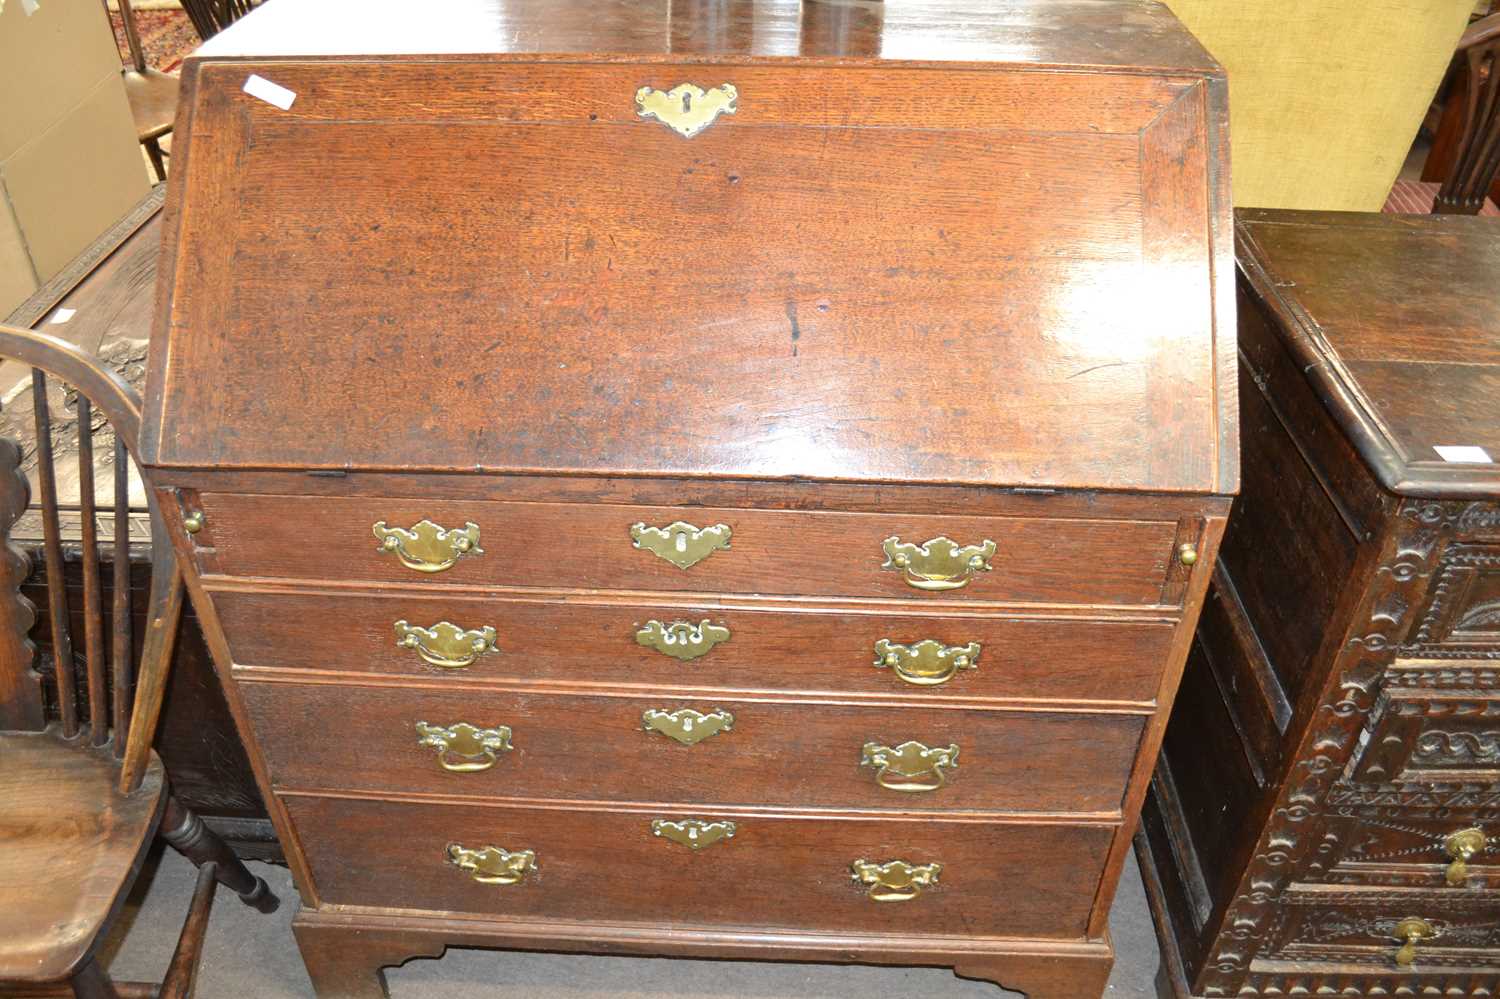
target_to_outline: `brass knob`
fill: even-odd
[[[1467,828],[1450,834],[1444,842],[1444,850],[1452,860],[1446,871],[1446,881],[1451,886],[1464,886],[1468,876],[1468,861],[1475,855],[1483,851],[1487,843],[1486,837],[1479,828]]]
[[[204,515],[199,511],[194,511],[184,516],[182,522],[184,529],[190,534],[195,534],[200,532],[204,525]]]
[[[1195,545],[1189,542],[1180,545],[1178,552],[1179,561],[1186,566],[1192,566],[1196,564],[1199,556]]]
[[[1396,938],[1402,940],[1403,944],[1395,956],[1395,963],[1399,966],[1406,967],[1415,963],[1417,944],[1420,940],[1436,937],[1435,929],[1426,920],[1415,917],[1408,917],[1400,921],[1396,926],[1394,932]]]

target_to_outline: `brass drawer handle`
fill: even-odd
[[[1424,919],[1409,916],[1396,924],[1394,931],[1395,938],[1404,942],[1395,955],[1395,964],[1404,967],[1414,964],[1417,956],[1417,945],[1419,941],[1434,938],[1439,935],[1432,925]]]
[[[955,743],[945,747],[929,748],[920,742],[908,741],[894,748],[870,741],[864,745],[861,765],[878,768],[876,780],[880,786],[895,791],[915,793],[935,791],[946,785],[944,768],[957,768],[959,748]]]
[[[512,731],[507,725],[483,729],[465,722],[444,727],[432,725],[424,721],[418,721],[414,727],[419,735],[418,746],[434,748],[438,755],[438,760],[443,769],[459,773],[484,771],[494,766],[498,759],[497,754],[511,750]]]
[[[380,542],[379,551],[394,553],[404,566],[420,572],[431,573],[441,572],[453,566],[461,557],[484,554],[479,545],[480,531],[476,524],[468,521],[463,528],[447,529],[425,519],[410,528],[390,527],[382,520],[373,525],[374,534]]]
[[[473,880],[479,884],[502,886],[515,884],[523,880],[526,875],[537,871],[536,857],[533,850],[513,852],[494,846],[470,849],[451,842],[446,848],[447,860],[461,870],[469,872]]]
[[[983,647],[977,641],[961,646],[945,646],[935,640],[927,639],[910,646],[898,644],[886,639],[876,641],[874,649],[876,668],[892,668],[901,679],[913,685],[937,685],[947,682],[960,670],[977,668],[977,661]]]
[[[853,862],[851,868],[853,880],[858,883],[869,886],[868,897],[876,902],[905,902],[917,898],[924,888],[936,886],[942,869],[942,864],[913,865],[900,859],[881,864],[861,859]]]
[[[997,544],[988,538],[978,545],[961,546],[945,536],[934,538],[919,546],[902,541],[893,535],[882,543],[886,558],[881,569],[904,571],[907,584],[922,590],[939,591],[961,588],[968,584],[975,573],[991,571],[990,561],[997,551]]]
[[[396,621],[393,626],[397,647],[415,650],[424,661],[433,666],[446,669],[458,669],[470,666],[480,654],[496,653],[496,629],[488,625],[480,629],[463,629],[447,621],[441,621],[428,628],[413,625],[404,619]]]
[[[734,719],[729,712],[718,710],[705,714],[692,709],[680,709],[671,713],[655,709],[648,709],[641,715],[644,731],[659,733],[685,745],[691,746],[720,732],[731,731]]]
[[[686,846],[695,851],[706,848],[734,836],[737,828],[735,823],[731,821],[674,820],[656,819],[651,822],[652,835]]]
[[[639,522],[631,526],[630,532],[634,548],[649,551],[683,569],[689,568],[718,550],[729,548],[733,529],[722,523],[701,529],[682,521],[676,521],[662,529]]]
[[[680,620],[667,624],[652,618],[634,633],[637,643],[682,661],[688,661],[705,655],[717,645],[730,639],[730,631],[727,627],[716,625],[705,619],[696,625]]]
[[[1477,828],[1467,828],[1450,834],[1444,842],[1444,850],[1452,860],[1446,871],[1446,881],[1451,886],[1464,886],[1468,876],[1468,861],[1477,854],[1483,851],[1488,843],[1481,829]]]
[[[660,91],[648,86],[639,87],[635,95],[638,116],[644,120],[655,119],[685,138],[691,138],[703,131],[722,114],[734,114],[737,109],[737,89],[733,84],[725,83],[707,90],[689,83],[682,83],[667,91]]]

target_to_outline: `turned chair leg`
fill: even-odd
[[[162,836],[170,845],[198,866],[214,864],[218,883],[237,893],[243,902],[263,913],[273,913],[279,906],[279,901],[263,879],[253,875],[222,839],[208,829],[199,817],[169,795],[161,826]]]
[[[95,957],[91,957],[73,973],[70,983],[74,996],[78,999],[119,999],[119,995]]]

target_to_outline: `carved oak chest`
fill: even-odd
[[[1112,959],[1105,921],[1238,475],[1223,83],[1219,69],[1158,3],[1058,0],[967,11],[951,4],[281,1],[216,37],[185,68],[143,448],[232,704],[303,897],[295,929],[320,996],[381,995],[378,968],[450,945],[944,965],[1056,999],[1100,993]]]
[[[1500,300],[1495,293],[1500,241],[1493,227],[1473,218],[1244,211],[1239,214],[1241,395],[1245,442],[1244,487],[1230,522],[1143,818],[1139,851],[1163,946],[1166,995],[1207,997],[1316,995],[1489,997],[1500,993],[1500,464]]]

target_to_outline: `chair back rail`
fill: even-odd
[[[1492,14],[1473,23],[1463,34],[1458,47],[1466,62],[1467,91],[1463,129],[1456,162],[1439,190],[1434,207],[1436,213],[1476,214],[1481,210],[1500,171],[1500,14]]]
[[[83,729],[66,590],[51,407],[46,393],[50,376],[76,389],[77,443],[83,591],[83,673],[90,744],[108,746],[121,761],[120,788],[126,794],[138,787],[145,771],[165,689],[168,665],[182,609],[182,581],[175,553],[166,539],[155,500],[148,495],[152,529],[152,582],[140,677],[132,677],[129,566],[129,468],[138,442],[141,405],[135,390],[76,346],[47,334],[0,325],[0,356],[31,366],[39,500],[60,725],[65,737],[76,738]],[[40,728],[41,700],[31,660],[35,650],[26,637],[35,615],[17,589],[25,576],[26,558],[11,545],[10,528],[24,509],[29,491],[19,465],[21,451],[13,442],[0,447],[0,568],[4,591],[0,595],[0,672],[0,696],[5,698],[0,722],[22,728]],[[95,410],[114,428],[113,569],[109,610],[104,601],[94,469],[93,423]]]

